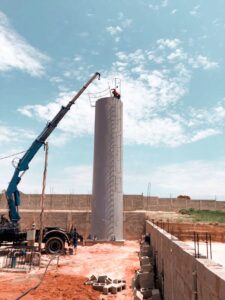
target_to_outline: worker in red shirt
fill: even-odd
[[[120,99],[121,96],[119,92],[116,92],[118,91],[114,88],[115,89],[111,89],[112,93],[115,98]]]

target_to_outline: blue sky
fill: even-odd
[[[122,100],[124,104],[124,193],[131,194],[147,193],[148,184],[151,183],[151,194],[168,197],[186,193],[193,198],[215,198],[220,200],[225,198],[225,63],[224,59],[225,47],[225,2],[221,0],[213,1],[182,1],[178,0],[98,1],[49,1],[7,1],[1,0],[0,8],[0,158],[27,149],[35,137],[41,132],[45,125],[95,71],[101,72],[103,78],[91,86],[89,92],[104,95],[104,91],[116,76],[121,79]],[[47,192],[60,193],[90,193],[92,188],[94,109],[90,105],[87,91],[49,139],[49,162]],[[24,177],[20,185],[21,192],[40,193],[43,168],[44,153],[42,149],[30,165],[30,169]],[[10,159],[0,160],[0,190],[5,189],[13,172]]]

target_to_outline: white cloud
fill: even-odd
[[[172,15],[176,14],[178,10],[177,9],[173,9],[175,10],[172,10],[170,14]]]
[[[0,56],[0,71],[7,71],[16,68],[28,73],[33,76],[39,76],[43,75],[44,71],[44,62],[48,59],[47,56],[42,53],[37,49],[28,44],[28,42],[22,37],[12,28],[6,15],[0,12],[0,49],[1,47]]]
[[[50,193],[81,194],[90,194],[92,191],[92,179],[93,167],[90,165],[74,165],[63,168],[60,172],[60,174],[55,173],[53,176],[48,175],[47,180],[46,189],[46,193]],[[19,186],[19,190],[25,193],[36,193],[40,194],[42,189],[42,179],[44,160],[44,153],[40,152],[36,158],[32,162],[32,166],[29,170],[25,175]],[[0,174],[4,175],[4,179],[0,183],[0,191],[7,188],[10,179],[13,173],[13,169],[11,165],[10,161],[0,161]],[[76,184],[73,183],[76,182]]]
[[[124,76],[121,78],[123,83],[122,97],[124,104],[124,138],[126,144],[136,144],[157,145],[164,144],[172,147],[187,143],[193,142],[219,133],[218,131],[211,128],[204,130],[194,127],[193,133],[189,133],[190,124],[183,117],[170,113],[169,107],[178,101],[185,93],[185,87],[175,78],[167,78],[164,74],[155,71],[145,77],[144,82],[149,81],[147,87],[142,81],[133,79]],[[64,119],[63,119],[58,128],[64,133],[51,138],[52,142],[57,145],[64,144],[73,137],[93,134],[94,126],[94,110],[90,106],[87,96],[82,96]],[[65,105],[72,97],[73,93],[65,93],[60,96],[56,102],[52,102],[46,105],[42,105],[26,106],[19,110],[22,114],[35,116],[39,120],[49,121],[57,113],[61,105]],[[101,85],[106,86],[108,79],[102,79],[102,82],[96,82],[95,91],[102,90]],[[193,119],[197,118],[192,115]]]
[[[119,12],[118,17],[119,22],[120,20],[121,26],[121,27],[126,28],[130,27],[132,23],[132,20],[128,18],[126,18],[124,14],[121,12]]]
[[[20,190],[26,193],[26,192],[37,193],[41,194],[42,178],[44,162],[44,155],[43,151],[39,151],[39,153],[35,156],[30,165],[31,168],[29,170],[23,177],[23,179],[19,185],[19,190]],[[24,155],[25,154],[17,154],[16,156],[7,158],[7,159],[0,160],[0,179],[1,177],[0,186],[0,193],[3,189],[4,190],[7,188],[10,181],[14,172],[14,169],[12,165],[12,161],[16,158],[16,161]],[[15,147],[10,147],[10,151],[2,153],[0,157],[4,157],[13,154],[17,153],[24,150],[19,147],[13,148]]]
[[[166,62],[168,61],[171,63],[184,62],[182,63],[188,64],[194,69],[200,68],[206,70],[210,70],[218,68],[219,66],[218,62],[212,61],[207,57],[201,54],[192,55],[183,49],[181,40],[174,38],[176,39],[161,39],[157,40],[157,43],[158,47],[148,52],[148,56],[149,60],[156,62],[157,64],[161,64]],[[190,41],[190,45],[191,43],[191,39]]]
[[[185,53],[184,53],[183,49],[176,49],[176,50],[168,55],[167,59],[171,62],[180,60],[181,61],[185,60],[187,58],[187,54]]]
[[[18,113],[19,112],[24,115],[31,118],[33,115],[31,111],[29,110],[33,107],[29,105],[26,106],[22,107],[18,109]]]
[[[153,186],[155,185],[164,192],[171,193],[175,196],[181,194],[185,194],[195,198],[212,198],[216,195],[224,198],[225,194],[224,186],[225,174],[225,161],[224,160],[220,161],[214,161],[210,162],[200,161],[188,161],[181,164],[172,164],[160,167],[155,170],[152,175],[153,182]]]
[[[78,62],[82,60],[82,57],[79,55],[75,55],[74,60],[74,61]]]
[[[165,49],[163,48],[167,47],[171,49],[173,49],[177,48],[177,46],[182,42],[178,39],[159,39],[158,41],[157,39],[157,44],[158,44],[160,49]]]
[[[216,105],[210,108],[206,109],[195,109],[191,108],[189,113],[190,119],[189,118],[188,126],[192,127],[195,126],[199,126],[207,124],[211,125],[215,125],[219,128],[223,128],[224,124],[225,116],[225,99],[216,104]]]
[[[211,61],[205,56],[201,55],[199,55],[195,58],[189,58],[189,62],[191,66],[192,65],[193,68],[202,68],[206,70],[208,70],[218,68],[218,66],[219,66],[217,62]]]
[[[62,81],[64,80],[60,77],[58,76],[54,76],[49,79],[51,82],[56,84],[64,82]]]
[[[225,120],[225,106],[223,102],[207,110],[199,110],[192,108],[187,109],[185,112],[175,113],[175,105],[182,105],[182,98],[186,95],[188,91],[187,87],[191,79],[193,70],[189,60],[190,56],[182,49],[180,39],[161,39],[157,41],[155,48],[148,50],[138,49],[131,53],[126,53],[121,51],[116,53],[117,60],[113,65],[111,70],[103,75],[101,81],[97,81],[88,88],[90,92],[102,91],[105,90],[105,94],[96,94],[94,101],[99,97],[106,96],[109,80],[114,77],[119,77],[122,82],[122,98],[124,105],[124,139],[126,144],[166,145],[172,147],[187,143],[195,142],[211,136],[218,135],[221,131],[219,127],[218,119]],[[94,111],[90,106],[87,96],[83,95],[78,100],[76,105],[60,123],[59,127],[66,136],[60,135],[59,144],[64,143],[72,136],[92,135],[94,128]],[[45,105],[38,105],[26,106],[18,109],[21,113],[29,117],[33,116],[45,122],[53,117],[58,111],[61,105],[65,105],[72,97],[76,92],[70,92],[60,93],[56,100]],[[158,54],[168,63],[172,62],[167,68],[164,64],[160,64],[156,68],[150,64],[157,59]],[[201,67],[206,70],[205,64],[210,60],[201,60]],[[78,71],[82,74],[86,69],[82,69]],[[70,73],[63,76],[71,76]],[[212,116],[216,117],[214,120]]]
[[[77,193],[90,194],[92,191],[92,179],[93,167],[90,165],[75,165],[77,166],[72,165],[67,167],[63,170],[62,171],[60,175],[54,177],[56,178],[49,178],[48,183],[48,187],[54,186],[54,193]],[[74,182],[76,182],[75,186]]]
[[[189,15],[196,16],[197,15],[199,11],[200,5],[196,5],[189,13],[191,14]]]
[[[126,18],[123,12],[119,12],[118,15],[118,25],[110,26],[106,27],[105,29],[113,38],[115,43],[117,43],[119,42],[121,38],[121,34],[127,29],[131,27],[132,23],[132,19]],[[109,23],[110,22],[114,21],[112,19],[108,19]]]
[[[121,27],[117,25],[118,26],[112,26],[106,27],[106,31],[108,31],[111,35],[115,35],[122,32],[122,28]]]
[[[61,121],[58,127],[64,132],[73,134],[73,136],[79,136],[87,134],[91,134],[93,132],[94,122],[94,111],[91,107],[87,96],[82,96],[71,109],[68,113],[66,117]],[[75,91],[71,92],[60,93],[58,98],[55,102],[51,102],[46,105],[27,105],[22,108],[18,109],[19,112],[25,115],[30,117],[31,115],[39,119],[44,120],[44,122],[49,121],[57,114],[60,109],[62,105],[66,105],[73,97],[76,93]],[[67,140],[67,138],[64,139],[61,135],[60,140]]]
[[[158,10],[162,8],[164,8],[168,6],[168,2],[170,1],[166,0],[151,0],[151,3],[149,4],[149,8],[153,10]]]
[[[71,133],[63,132],[53,132],[55,133],[51,135],[48,140],[50,145],[51,145],[58,147],[63,147],[65,144],[73,139],[73,135]]]
[[[26,130],[8,126],[1,124],[0,125],[0,142],[3,143],[11,143],[26,139],[30,139],[34,137],[35,136],[33,132],[29,130]]]
[[[120,40],[120,37],[115,37],[115,41],[117,44]]]
[[[209,129],[201,130],[194,135],[191,139],[192,142],[194,142],[205,138],[208,137],[216,135],[221,134],[221,131],[214,129],[210,128],[212,129]]]

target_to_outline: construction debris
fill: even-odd
[[[112,279],[105,275],[98,276],[92,275],[85,283],[85,285],[92,285],[93,289],[101,292],[105,295],[108,295],[109,293],[113,294],[117,294],[117,292],[124,290],[126,287],[126,281],[124,280]]]

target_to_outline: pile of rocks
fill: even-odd
[[[108,275],[97,276],[93,275],[84,283],[87,285],[92,285],[94,290],[96,290],[100,291],[104,294],[106,295],[109,293],[113,294],[117,294],[117,292],[124,290],[126,287],[126,281],[124,280],[112,279],[107,276]]]
[[[140,263],[140,270],[137,271],[135,275],[134,282],[134,300],[140,300],[144,299],[149,300],[159,300],[161,299],[159,290],[155,287],[154,279],[153,260],[153,251],[152,246],[147,243],[146,244],[143,240],[140,245],[140,251],[139,255]]]

